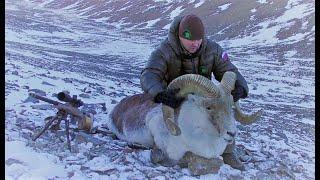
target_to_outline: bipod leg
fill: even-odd
[[[34,141],[42,135],[50,126],[54,121],[55,119],[56,121],[57,117],[56,117],[52,118],[52,119],[48,121],[49,122],[45,124],[45,126],[40,133],[39,133],[33,138],[33,142]]]
[[[63,119],[59,118],[57,123],[52,125],[50,129],[53,130],[59,130],[60,128],[60,124],[62,120]]]
[[[69,133],[69,120],[67,119],[65,119],[66,131],[67,140],[68,148],[70,151],[71,153],[71,147]]]

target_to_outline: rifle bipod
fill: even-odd
[[[66,129],[67,143],[69,151],[71,152],[70,136],[69,129],[69,121],[67,117],[69,115],[64,110],[60,109],[55,116],[50,119],[45,125],[45,126],[32,140],[34,141],[40,137],[46,130],[48,130],[52,123],[56,120],[58,121],[57,123],[52,126],[59,126],[62,120],[66,121],[65,122]]]

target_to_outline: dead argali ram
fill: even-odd
[[[192,74],[187,74],[179,77],[174,80],[168,85],[168,89],[180,89],[178,96],[185,97],[185,99],[181,106],[175,109],[165,105],[154,103],[151,96],[147,94],[137,94],[123,99],[116,105],[110,115],[108,126],[117,136],[118,138],[131,143],[135,143],[152,148],[151,157],[151,161],[167,166],[172,166],[177,164],[183,167],[188,167],[194,175],[216,172],[221,164],[220,156],[224,151],[228,144],[233,143],[237,130],[235,120],[243,124],[250,124],[258,120],[262,113],[262,109],[251,114],[246,114],[241,110],[238,102],[234,104],[231,92],[234,88],[236,77],[235,73],[228,71],[224,75],[220,83],[217,85],[210,80],[200,75]]]

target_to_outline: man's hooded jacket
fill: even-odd
[[[199,74],[211,79],[211,72],[214,76],[220,82],[224,73],[227,71],[234,71],[237,75],[237,80],[234,88],[243,88],[245,92],[245,98],[248,93],[248,88],[247,83],[243,76],[239,72],[235,65],[231,63],[227,55],[224,53],[222,48],[215,42],[205,37],[203,39],[202,44],[198,51],[189,55],[180,42],[178,34],[179,30],[179,23],[183,17],[176,17],[170,27],[168,36],[157,49],[153,51],[146,66],[141,73],[140,82],[143,90],[154,97],[160,92],[165,90],[168,84],[174,79],[185,74]]]

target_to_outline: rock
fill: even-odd
[[[252,160],[253,159],[252,154],[248,149],[245,149],[247,148],[243,146],[245,145],[240,145],[242,144],[236,146],[236,151],[239,156],[240,160],[243,162],[247,162]]]
[[[80,95],[79,93],[79,97],[85,98],[89,98],[91,96],[85,93],[81,93]]]
[[[107,110],[106,105],[105,103],[101,103],[102,107],[102,110],[105,111]]]
[[[104,91],[99,91],[100,94],[105,95],[107,93]]]
[[[68,78],[64,78],[63,80],[67,83],[72,83],[72,80]]]
[[[241,131],[247,131],[247,127],[244,126],[239,124],[238,126],[237,124],[237,128]]]
[[[54,93],[50,96],[53,97],[57,98],[57,93]]]
[[[298,166],[293,166],[292,169],[293,172],[297,173],[301,173],[305,170],[304,169],[302,165],[296,165]]]
[[[88,86],[89,87],[85,87],[83,90],[84,93],[91,93],[92,92],[92,88]]]
[[[72,172],[68,172],[68,178],[70,178],[74,176],[75,174],[73,170]]]
[[[91,142],[94,146],[98,145],[102,145],[106,143],[105,141],[99,139],[94,137],[91,135],[81,131],[80,131],[76,133],[76,137],[75,138],[76,140],[79,144],[83,142]]]
[[[304,152],[301,152],[300,156],[301,154],[301,157],[305,158],[308,157],[308,154]]]
[[[15,75],[19,75],[18,71],[13,71],[12,74]]]
[[[24,115],[24,114],[27,110],[26,109],[22,109],[19,113],[20,115]]]
[[[11,109],[6,109],[5,112],[5,119],[10,118],[16,118],[17,116],[17,114],[15,110]]]
[[[71,143],[71,152],[74,153],[79,153],[80,151],[79,147],[75,144],[76,145],[72,145]]]
[[[45,81],[43,81],[42,84],[52,86],[56,86]]]
[[[28,98],[23,101],[23,103],[26,103],[30,102],[34,103],[38,103],[41,101],[37,99],[29,96]]]
[[[133,149],[142,149],[147,150],[151,148],[145,146],[141,144],[135,143],[128,143],[128,147],[129,147]]]
[[[28,92],[32,92],[38,95],[42,96],[46,96],[46,92],[43,91],[38,89],[29,89]]]
[[[106,111],[105,103],[96,103],[92,104],[84,104],[82,108],[82,111],[89,113],[96,114],[99,112],[104,111]]]
[[[116,104],[118,102],[116,100],[112,99],[111,104]]]
[[[91,131],[91,133],[100,133],[101,135],[111,137],[113,140],[117,139],[116,135],[112,132],[109,130],[102,127],[101,128],[97,127],[94,127]]]
[[[243,162],[247,162],[251,160],[253,158],[247,155],[242,155],[244,156],[240,156],[240,160]]]
[[[97,114],[97,111],[92,109],[90,110],[89,110],[85,112],[86,114],[87,115],[91,115],[89,114],[93,115]]]
[[[283,164],[281,165],[276,169],[276,173],[281,176],[288,176],[292,178],[293,179],[295,179],[295,176],[293,172],[289,170],[287,166]]]
[[[24,129],[27,129],[33,131],[35,128],[35,123],[27,119],[19,118],[17,118],[15,124],[20,127]]]
[[[25,86],[27,85],[21,87],[24,89],[29,89],[29,86]]]
[[[13,164],[23,164],[23,162],[12,158],[10,158],[6,160],[5,163],[9,166]]]
[[[30,106],[34,109],[45,110],[51,110],[56,109],[50,104],[44,104],[40,105],[32,105]]]
[[[218,173],[219,170],[222,165],[224,164],[222,160],[217,158],[213,159],[209,159],[197,157],[197,158],[192,161],[188,163],[188,167],[193,175],[202,175],[210,173]]]

